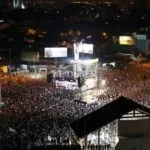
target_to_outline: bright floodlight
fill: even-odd
[[[25,9],[25,6],[22,2],[21,8],[24,9]]]
[[[92,59],[80,60],[77,61],[71,60],[71,63],[75,63],[88,64],[97,63],[99,61],[98,58],[94,58],[96,59]]]

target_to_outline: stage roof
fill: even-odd
[[[91,133],[113,121],[120,118],[124,115],[133,110],[139,110],[141,111],[148,116],[150,116],[150,109],[129,99],[125,97],[119,97],[119,98],[106,105],[99,109],[85,116],[84,117],[77,120],[72,123],[71,126],[78,138],[82,138],[87,135]]]

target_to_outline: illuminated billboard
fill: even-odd
[[[32,62],[39,62],[39,52],[32,52],[26,51],[22,51],[21,54],[21,61]]]
[[[136,39],[134,37],[130,36],[119,36],[119,44],[122,45],[136,45]]]
[[[8,66],[0,66],[0,72],[7,73],[8,73]]]
[[[44,57],[47,58],[63,57],[67,57],[67,47],[54,47],[56,48],[52,47],[54,48],[50,47],[52,48],[48,47],[46,49],[45,47],[44,53]]]
[[[137,40],[146,40],[147,38],[148,37],[144,34],[136,34],[135,37]]]
[[[148,50],[147,46],[146,42],[147,44],[147,36],[144,34],[136,34],[135,37],[137,41],[136,42],[136,47],[139,51],[143,52]]]
[[[93,48],[94,48],[93,44],[91,44],[81,43],[83,42],[74,44],[74,50],[79,51],[77,52],[84,53],[93,54]]]

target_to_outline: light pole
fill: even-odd
[[[9,72],[11,72],[11,67],[12,59],[11,61],[12,53],[10,48],[9,50]]]

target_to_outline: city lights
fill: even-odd
[[[63,150],[67,149],[86,150],[118,150],[149,149],[150,145],[149,139],[150,133],[149,121],[150,111],[150,35],[150,0],[46,0],[0,0],[0,104],[0,149],[4,150],[13,149],[18,150],[22,149],[27,150],[36,149],[56,149]]]

